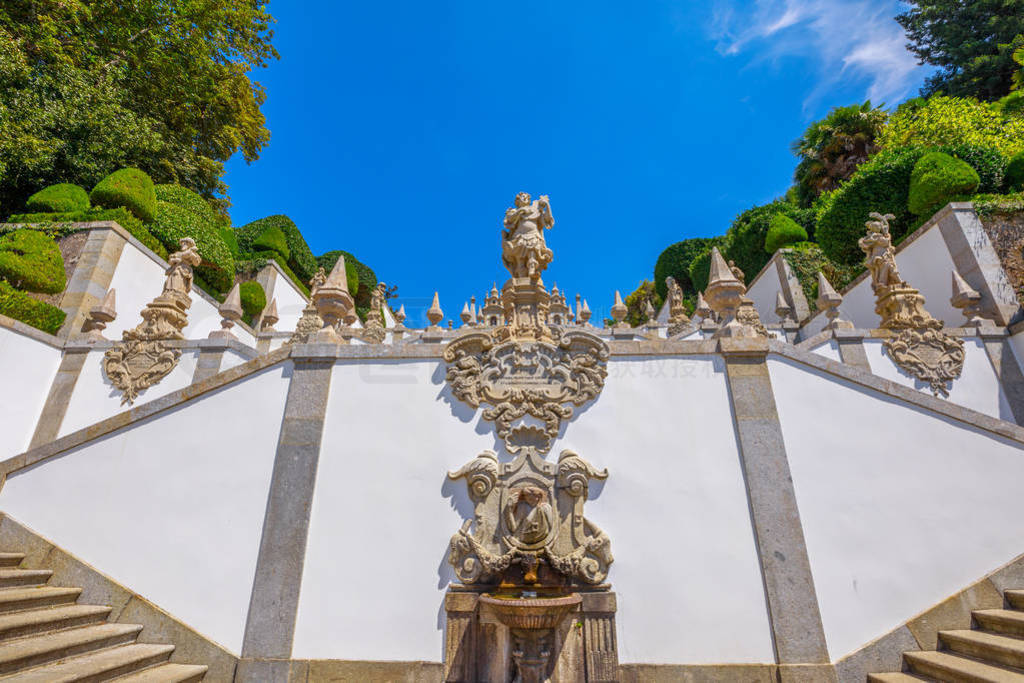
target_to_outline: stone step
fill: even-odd
[[[34,609],[61,604],[74,603],[82,592],[82,588],[41,586],[42,587],[13,588],[0,590],[0,613],[7,613],[21,610]]]
[[[1024,640],[1009,636],[978,630],[952,630],[939,632],[939,639],[949,650],[989,662],[1020,668],[1024,668]]]
[[[1011,589],[1003,592],[1006,599],[1013,608],[1020,609],[1024,609],[1024,590],[1019,590]]]
[[[0,552],[0,567],[18,567],[25,557],[25,553],[4,552]]]
[[[53,571],[42,569],[32,569],[2,568],[0,571],[0,588],[6,588],[33,585],[41,585],[46,583],[52,575]]]
[[[927,651],[914,651],[904,653],[904,658],[912,672],[949,683],[1024,683],[1024,674],[1002,667],[982,662],[962,656],[945,652]]]
[[[0,641],[41,633],[67,629],[105,621],[112,610],[110,606],[68,604],[68,605],[4,614],[0,614]]]
[[[173,664],[169,663],[115,679],[117,683],[191,683],[203,680],[209,667],[202,665]]]
[[[873,673],[869,674],[867,679],[869,683],[920,683],[923,681],[934,681],[934,679],[926,678],[914,674],[899,672],[892,673]]]
[[[0,677],[6,683],[96,683],[101,681],[122,680],[118,677],[143,671],[150,667],[167,661],[174,649],[174,645],[164,644],[134,644],[111,648],[5,676]],[[163,679],[136,678],[145,681]]]
[[[984,610],[975,610],[971,613],[974,618],[983,629],[1009,635],[1024,636],[1024,612],[1014,610],[996,609],[988,609]]]
[[[143,627],[139,625],[107,623],[15,639],[0,643],[0,674],[5,674],[71,657],[80,654],[133,642]]]

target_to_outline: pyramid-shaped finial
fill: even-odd
[[[695,315],[703,319],[709,319],[712,314],[712,310],[706,301],[702,292],[698,292],[697,302],[695,308]]]
[[[427,317],[430,322],[432,327],[437,327],[439,323],[443,320],[443,312],[439,304],[439,295],[437,291],[434,292],[433,298],[431,307],[427,310]]]
[[[102,331],[105,329],[106,325],[116,319],[116,298],[115,289],[111,288],[105,294],[100,304],[90,309],[88,318],[83,324],[81,331],[86,334],[89,338],[99,340],[103,339]]]
[[[585,298],[582,303],[578,308],[578,318],[581,324],[587,325],[588,321],[591,316],[591,311],[588,304]]]
[[[714,285],[721,282],[734,282],[738,281],[733,272],[716,246],[711,249],[709,276],[708,283],[709,288]]]
[[[951,303],[955,308],[960,309],[967,320],[964,326],[976,326],[981,324],[985,321],[981,316],[981,294],[971,287],[957,271],[952,270],[952,294]]]
[[[623,302],[620,292],[616,289],[614,296],[614,302],[611,308],[611,315],[615,322],[617,327],[624,325],[623,321],[628,313],[628,309]]]
[[[848,321],[839,320],[840,313],[839,308],[844,298],[837,292],[820,270],[817,274],[818,291],[818,295],[815,302],[818,308],[824,311],[829,321],[826,327],[830,329],[843,328],[852,328],[853,324]]]
[[[782,323],[789,320],[792,313],[792,308],[786,300],[781,291],[778,291],[776,297],[775,312]]]
[[[274,331],[274,326],[279,320],[277,308],[276,298],[272,298],[262,312],[260,318],[261,331]]]
[[[230,291],[225,300],[218,308],[218,311],[222,317],[221,323],[221,329],[213,331],[209,334],[209,339],[227,339],[234,338],[234,334],[230,330],[237,321],[241,319],[243,312],[240,297],[240,284],[236,282]]]
[[[349,293],[347,282],[347,275],[344,255],[339,255],[338,259],[327,278],[324,288],[329,288],[342,290],[347,293]]]
[[[407,316],[403,302],[400,306],[398,311],[395,315],[395,319],[399,325],[402,325]]]

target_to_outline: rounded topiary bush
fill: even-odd
[[[62,213],[84,211],[90,208],[89,195],[82,187],[69,183],[61,183],[49,186],[30,196],[26,203],[26,211],[33,212]]]
[[[285,236],[289,253],[288,265],[302,281],[307,282],[312,278],[317,269],[317,261],[296,225],[287,215],[275,215],[254,221],[242,227],[235,230],[239,251],[243,254],[259,251],[252,246],[259,236],[269,227],[273,226],[279,228]]]
[[[256,281],[250,280],[240,284],[239,291],[241,303],[246,320],[251,320],[257,316],[266,307],[267,303],[266,295],[262,286]]]
[[[279,227],[272,225],[262,232],[252,244],[253,250],[258,251],[270,250],[279,255],[286,264],[290,258],[290,252],[285,235]]]
[[[774,254],[777,250],[795,243],[806,242],[808,238],[807,231],[792,219],[784,214],[776,214],[771,220],[765,239],[764,248],[767,253]]]
[[[41,293],[55,294],[63,291],[66,285],[66,278],[63,259],[59,248],[54,240],[42,232],[30,229],[19,229],[0,236],[0,276],[16,288]]]
[[[1009,191],[1024,191],[1024,150],[1013,156],[1008,163],[1005,174],[1005,183]]]
[[[680,286],[685,296],[690,296],[696,294],[689,272],[689,267],[694,258],[707,251],[722,238],[692,238],[670,245],[659,255],[654,268],[654,283],[657,294],[664,300],[667,296],[666,278],[670,276],[674,278]]]
[[[966,162],[941,152],[929,152],[921,157],[913,168],[908,197],[908,207],[913,214],[920,216],[928,215],[958,196],[970,193],[976,190],[980,182],[979,174]]]
[[[765,205],[755,206],[743,212],[734,220],[726,234],[729,240],[728,250],[723,250],[724,258],[733,260],[738,267],[743,270],[748,279],[753,279],[767,262],[769,258],[764,249],[765,241],[772,219],[780,213],[790,217],[799,224],[805,225],[805,231],[809,233],[813,232],[813,212],[808,209],[802,209],[784,200],[777,200]]]
[[[147,222],[154,220],[156,213],[156,203],[157,199],[152,179],[143,171],[133,168],[125,168],[112,173],[98,183],[89,195],[90,199],[94,205],[106,208],[124,207],[141,220]]]
[[[223,293],[229,290],[233,284],[235,269],[235,263],[231,252],[221,236],[217,227],[201,216],[175,204],[161,200],[157,201],[155,220],[148,226],[151,233],[171,252],[178,250],[180,238],[189,237],[195,239],[202,263],[196,270],[196,274],[215,291]]]

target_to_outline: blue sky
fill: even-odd
[[[389,284],[397,284],[413,324],[420,324],[431,294],[438,289],[446,316],[456,320],[464,302],[508,277],[500,262],[499,230],[503,214],[518,191],[550,195],[556,224],[547,237],[556,257],[543,278],[571,294],[582,292],[597,318],[610,307],[615,288],[624,296],[652,274],[655,259],[667,245],[688,237],[722,235],[737,213],[785,193],[795,164],[788,144],[832,107],[870,99],[893,105],[914,94],[927,74],[904,49],[905,37],[893,18],[902,5],[890,0],[641,1],[372,3],[309,0],[271,3],[280,60],[256,75],[269,92],[264,109],[273,138],[252,166],[237,158],[227,164],[234,225],[282,212],[297,222],[315,254],[339,248],[353,252]]]

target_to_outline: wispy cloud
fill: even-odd
[[[865,96],[875,102],[895,103],[911,94],[918,84],[921,75],[915,57],[905,49],[906,37],[893,17],[901,10],[897,0],[757,0],[752,3],[733,0],[718,0],[714,5],[708,31],[721,54],[730,56],[751,55],[754,62],[790,56],[800,56],[815,60],[819,76],[805,99],[805,108],[809,108],[827,91],[839,82],[853,80],[865,83]]]

